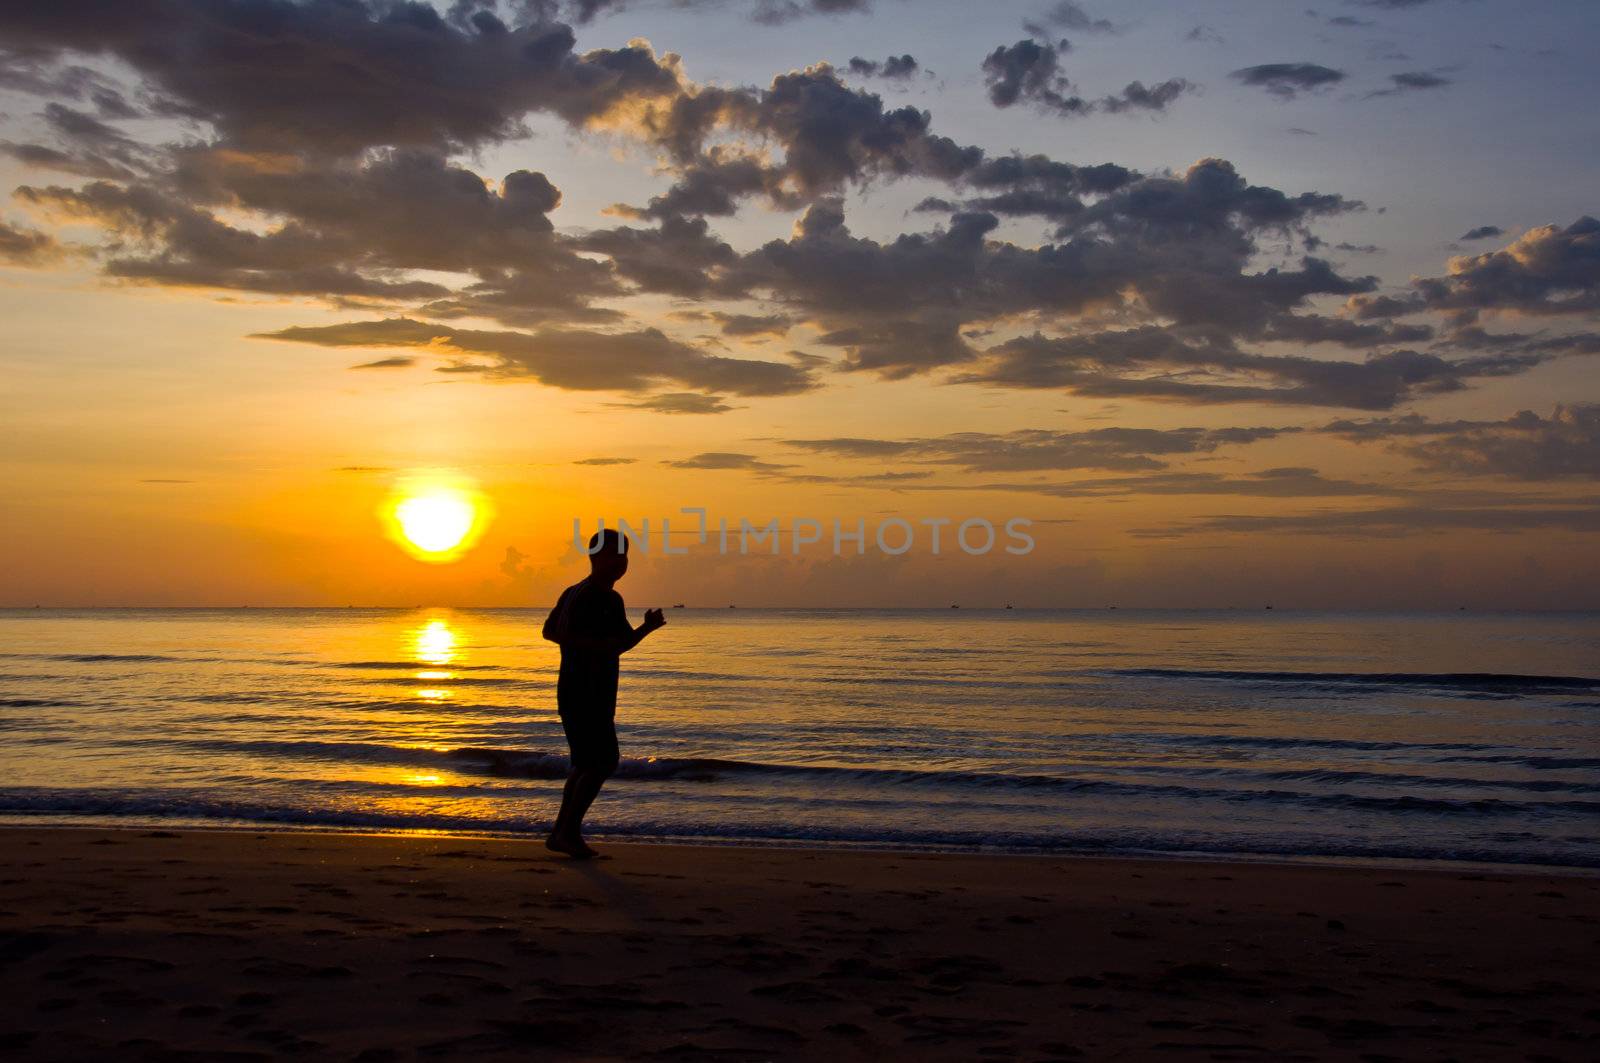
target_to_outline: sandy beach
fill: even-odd
[[[1584,1059],[1599,1036],[1600,878],[1490,872],[609,843],[606,860],[581,864],[550,855],[534,840],[231,831],[5,828],[0,896],[0,965],[6,977],[2,1042],[14,1059],[230,1059],[294,1057],[374,1061],[418,1058],[1041,1059]]]

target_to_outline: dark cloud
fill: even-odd
[[[1027,37],[1010,46],[999,46],[983,60],[982,67],[990,100],[996,107],[1007,108],[1020,102],[1031,103],[1060,114],[1087,114],[1088,102],[1073,94],[1071,84],[1059,67],[1059,56],[1071,47],[1064,41],[1057,44],[1042,43]]]
[[[1098,112],[1117,113],[1138,110],[1161,112],[1181,95],[1194,90],[1194,86],[1182,78],[1174,78],[1149,87],[1138,81],[1131,82],[1118,94],[1090,100],[1078,95],[1059,65],[1059,56],[1070,49],[1064,40],[1055,45],[1043,44],[1029,37],[1010,46],[998,47],[984,59],[982,66],[991,102],[1002,109],[1022,102],[1062,117],[1078,117]]]
[[[1189,472],[1158,472],[1141,475],[1096,478],[1062,482],[992,482],[977,484],[943,484],[916,488],[924,490],[978,490],[1038,495],[1055,498],[1092,498],[1142,496],[1232,496],[1258,498],[1305,498],[1404,495],[1403,489],[1384,484],[1343,480],[1323,476],[1315,469],[1300,467],[1277,467],[1241,475]]]
[[[1302,93],[1324,88],[1344,81],[1347,75],[1342,71],[1312,63],[1270,63],[1234,70],[1230,76],[1247,85],[1259,87],[1283,99],[1291,99]]]
[[[757,0],[750,17],[755,21],[769,25],[780,25],[812,15],[832,15],[861,13],[870,10],[872,0]]]
[[[1414,280],[1415,299],[1396,308],[1400,311],[1424,309],[1450,311],[1470,317],[1481,311],[1509,311],[1537,316],[1590,315],[1600,311],[1600,220],[1586,216],[1564,228],[1554,225],[1532,228],[1506,248],[1452,260],[1448,276]]]
[[[846,350],[843,368],[897,376],[972,361],[979,356],[964,333],[972,324],[1029,313],[1065,318],[1113,308],[1132,315],[1172,319],[1174,329],[1191,329],[1191,342],[1229,347],[1232,334],[1263,339],[1321,329],[1319,340],[1392,339],[1390,332],[1353,330],[1346,323],[1288,319],[1309,297],[1371,291],[1372,278],[1344,278],[1326,262],[1307,258],[1299,268],[1248,272],[1257,233],[1290,231],[1316,217],[1349,211],[1358,205],[1316,193],[1293,196],[1247,183],[1225,161],[1203,159],[1183,175],[1132,179],[1120,173],[1042,171],[1060,187],[1082,188],[1093,181],[1117,190],[1059,212],[1059,241],[1031,249],[991,239],[999,220],[990,212],[957,213],[942,231],[901,235],[887,244],[856,236],[846,227],[841,204],[829,202],[811,207],[789,240],[771,242],[744,258],[737,286],[762,291],[821,328],[820,342]],[[1001,358],[966,379],[1029,386],[1011,347],[994,350]],[[1040,169],[1030,159],[1003,160],[1006,179],[1018,181]],[[1159,343],[1166,330],[1153,327],[1139,342]],[[1044,209],[1012,202],[1011,209]],[[1055,190],[1057,203],[1070,194]]]
[[[12,226],[0,220],[0,260],[14,265],[35,266],[47,264],[59,258],[63,252],[61,245],[51,236],[35,229]]]
[[[638,459],[622,457],[594,457],[577,460],[572,464],[588,466],[612,466],[634,464]]]
[[[394,356],[358,364],[349,367],[353,369],[363,370],[371,369],[409,368],[417,364],[417,359],[407,356]]]
[[[674,468],[704,470],[738,470],[765,473],[775,473],[795,467],[787,464],[777,464],[761,461],[750,454],[726,452],[706,452],[686,459],[665,461],[661,464]]]
[[[732,337],[752,337],[767,336],[780,337],[786,335],[794,325],[793,319],[782,314],[759,315],[739,314],[716,311],[689,310],[674,312],[671,316],[678,320],[708,322],[716,325],[724,335]]]
[[[1397,95],[1415,91],[1446,87],[1454,83],[1451,79],[1429,72],[1404,72],[1398,74],[1390,75],[1391,87],[1367,93],[1369,98]]]
[[[1141,81],[1135,81],[1126,86],[1120,94],[1104,96],[1094,104],[1100,110],[1110,113],[1119,113],[1139,110],[1160,112],[1182,95],[1195,91],[1195,86],[1183,78],[1175,78],[1147,87]]]
[[[4,145],[10,155],[84,179],[19,189],[22,204],[56,220],[98,226],[104,274],[119,281],[308,297],[393,320],[278,333],[301,342],[375,344],[441,351],[445,372],[631,392],[644,408],[719,412],[722,395],[788,395],[817,385],[823,367],[895,377],[941,369],[952,382],[1200,402],[1304,403],[1378,410],[1586,349],[1581,338],[1474,336],[1461,318],[1480,309],[1591,310],[1594,291],[1586,230],[1535,230],[1517,244],[1394,296],[1320,258],[1313,224],[1361,207],[1336,195],[1252,186],[1225,160],[1205,159],[1179,174],[1067,163],[1039,155],[994,155],[938,134],[926,110],[890,106],[824,64],[777,75],[767,87],[690,83],[674,58],[640,44],[581,52],[556,15],[595,17],[605,7],[459,0],[444,12],[399,0],[237,0],[95,3],[68,18],[47,4],[0,9],[8,84],[53,94],[40,113],[43,143]],[[524,118],[537,113],[620,134],[660,159],[670,185],[618,226],[585,231],[559,228],[560,190],[532,168],[489,181],[461,161],[462,151],[522,135]],[[1068,113],[1158,111],[1193,87],[1177,79],[1096,99],[1077,97],[1058,65],[1062,48],[1028,40],[990,55],[991,94]],[[749,343],[804,323],[832,356],[797,352],[785,361],[743,360],[630,322],[632,296],[696,300],[701,322]],[[874,239],[849,231],[840,194],[898,178],[934,184],[920,207],[947,214],[941,226]],[[747,251],[733,248],[711,226],[755,197],[803,215],[790,236]],[[190,123],[182,138],[152,146],[125,135],[139,115]],[[1311,64],[1286,64],[1254,84],[1328,84]],[[0,249],[18,259],[46,234],[4,229]],[[1075,5],[1059,5],[1056,24],[1083,31],[1098,22]],[[1008,239],[1007,219],[1041,219],[1043,234]],[[1444,311],[1447,327],[1396,320],[1423,309]],[[1361,351],[1359,361],[1303,352],[1312,345]],[[1339,317],[1317,311],[1322,298],[1350,300]],[[767,5],[844,12],[859,3]],[[90,61],[138,81],[130,87],[86,67]]]
[[[494,188],[474,173],[426,152],[383,152],[359,164],[308,165],[292,159],[271,163],[200,149],[182,155],[172,185],[95,181],[78,188],[23,186],[17,194],[25,202],[80,221],[92,221],[117,238],[106,248],[105,269],[109,275],[153,284],[243,290],[382,302],[427,300],[431,316],[486,315],[518,326],[548,321],[603,321],[616,315],[590,306],[593,299],[623,292],[616,266],[580,256],[581,246],[555,234],[548,216],[561,197],[542,173],[515,170]],[[477,282],[459,290],[409,276],[414,269],[477,274]],[[233,225],[206,206],[211,203],[280,220],[272,227]]]
[[[423,2],[366,0],[232,0],[222,5],[205,0],[89,0],[74,5],[10,4],[0,7],[0,38],[36,70],[70,70],[77,56],[112,57],[141,76],[159,114],[207,123],[230,146],[252,150],[312,150],[346,155],[374,146],[439,148],[480,145],[524,135],[523,116],[532,112],[553,113],[576,125],[599,122],[646,99],[676,96],[681,78],[673,63],[638,45],[576,53],[573,32],[562,24],[536,20],[510,28],[488,9],[452,22]]]
[[[1071,0],[1060,0],[1038,18],[1025,23],[1029,31],[1039,36],[1039,26],[1050,26],[1087,34],[1110,34],[1119,32],[1119,27],[1109,20],[1092,16],[1082,5]]]
[[[659,217],[675,213],[732,214],[740,198],[762,192],[777,206],[790,210],[858,183],[878,178],[920,177],[952,182],[983,161],[984,151],[932,133],[930,113],[911,107],[887,108],[879,95],[846,86],[831,66],[823,64],[775,77],[769,88],[700,86],[664,105],[646,110],[642,130],[667,152],[681,172],[675,185],[641,212]],[[782,153],[744,151],[712,140],[728,134],[753,138]]]
[[[688,392],[675,392],[655,395],[637,401],[606,404],[614,407],[677,415],[706,415],[727,412],[737,408],[726,403],[719,396]]]
[[[550,327],[534,333],[466,330],[401,318],[316,327],[293,327],[257,335],[262,338],[334,347],[425,348],[454,358],[445,371],[480,373],[504,379],[529,378],[553,387],[575,390],[649,391],[665,381],[710,391],[752,396],[796,394],[815,386],[805,369],[788,364],[714,356],[672,339],[655,328],[617,334]]]
[[[1005,434],[959,433],[938,437],[897,440],[861,438],[788,439],[780,441],[786,446],[836,457],[875,460],[898,459],[921,464],[951,465],[972,472],[1069,470],[1074,469],[1151,470],[1166,468],[1164,458],[1211,453],[1223,446],[1242,445],[1298,431],[1292,428],[1241,427],[1218,429],[1187,428],[1163,430],[1131,428],[1109,428],[1080,431],[1023,430]]]
[[[881,61],[868,60],[861,57],[854,57],[849,61],[848,68],[851,72],[860,76],[877,77],[894,80],[904,80],[914,77],[920,70],[917,60],[909,54],[903,54],[899,56],[891,56]]]
[[[734,249],[711,234],[708,223],[702,218],[667,217],[654,230],[628,227],[597,231],[576,240],[573,246],[578,250],[598,252],[609,255],[616,273],[642,290],[690,298],[713,295],[738,296],[739,290],[723,276],[739,261]]]
[[[728,0],[556,0],[547,5],[579,23],[587,23],[602,15],[615,14],[627,10],[661,7],[684,9],[704,8],[718,10],[731,6],[742,8],[750,21],[770,25],[779,25],[810,16],[861,13],[870,10],[872,0],[745,0],[731,4]]]
[[[1167,537],[1194,532],[1225,532],[1257,535],[1287,533],[1354,538],[1391,538],[1430,532],[1467,531],[1501,532],[1546,532],[1557,530],[1585,533],[1600,531],[1600,508],[1535,506],[1521,507],[1452,508],[1423,504],[1360,510],[1328,510],[1306,514],[1276,515],[1215,515],[1190,523],[1133,531],[1143,537]]]
[[[1486,225],[1471,229],[1457,239],[1468,241],[1501,237],[1505,235],[1504,231],[1499,227],[1494,225]]]
[[[1332,422],[1323,430],[1355,442],[1383,442],[1429,469],[1468,475],[1493,475],[1528,481],[1545,481],[1572,478],[1600,479],[1600,404],[1558,405],[1548,419],[1526,409],[1500,422],[1432,421],[1415,414],[1403,418]]]
[[[1296,355],[1273,355],[1248,352],[1212,334],[1146,327],[1058,338],[1035,335],[1001,343],[980,369],[957,378],[961,381],[1020,388],[1059,388],[1083,395],[1105,398],[1131,397],[1195,404],[1242,402],[1384,410],[1421,396],[1459,391],[1475,380],[1510,375],[1538,363],[1532,356],[1495,356],[1451,361],[1430,353],[1404,349],[1370,354],[1361,362],[1332,361]]]

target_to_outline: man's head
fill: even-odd
[[[588,548],[592,573],[600,578],[612,581],[622,578],[628,568],[628,539],[620,531],[606,529],[596,533],[589,539]]]

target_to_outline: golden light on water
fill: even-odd
[[[466,478],[452,474],[415,474],[405,478],[385,503],[382,512],[390,537],[416,559],[435,564],[448,563],[459,558],[476,543],[492,517],[492,508],[487,499]]]
[[[414,678],[424,681],[447,681],[453,679],[455,673],[448,668],[457,655],[457,636],[445,619],[435,617],[428,620],[411,632],[411,651],[416,660],[425,667],[414,674]],[[414,697],[427,702],[443,702],[452,698],[452,692],[446,687],[424,687],[414,691]]]
[[[445,620],[435,618],[429,620],[414,631],[412,637],[412,649],[417,660],[423,664],[436,667],[448,665],[455,657],[456,635]]]

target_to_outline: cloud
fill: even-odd
[[[897,377],[985,359],[988,368],[955,379],[1030,386],[1015,346],[977,350],[966,333],[972,324],[1031,313],[1051,321],[1092,314],[1118,314],[1172,322],[1137,335],[1138,342],[1156,344],[1169,329],[1191,329],[1191,342],[1227,346],[1232,338],[1291,338],[1353,343],[1396,339],[1390,328],[1365,332],[1343,323],[1293,313],[1312,296],[1370,292],[1374,279],[1343,277],[1327,262],[1307,257],[1298,268],[1248,272],[1256,234],[1293,231],[1317,217],[1348,212],[1360,205],[1315,192],[1294,196],[1246,183],[1226,161],[1202,160],[1183,174],[1136,179],[1124,172],[1059,171],[1025,159],[1009,159],[994,177],[1020,187],[1039,177],[1032,190],[1047,202],[984,203],[1007,210],[1050,210],[1059,217],[1058,242],[1030,248],[991,239],[999,218],[988,212],[956,213],[943,230],[903,234],[887,244],[856,236],[846,227],[841,203],[819,202],[803,216],[790,240],[772,241],[744,257],[735,286],[759,292],[820,329],[819,342],[845,351],[839,368]],[[1066,189],[1114,188],[1091,203],[1080,200]],[[1424,337],[1423,331],[1397,333],[1408,338]]]
[[[1456,312],[1471,317],[1480,312],[1513,312],[1537,316],[1590,315],[1600,311],[1600,220],[1586,215],[1565,228],[1555,225],[1532,228],[1504,249],[1451,259],[1447,276],[1414,280],[1415,299],[1401,310],[1425,309]]]
[[[1501,237],[1505,235],[1504,231],[1499,227],[1494,225],[1486,225],[1474,228],[1463,234],[1458,239],[1464,241],[1469,241]]]
[[[370,369],[408,368],[418,363],[415,358],[407,356],[393,356],[354,365],[348,368],[361,370]]]
[[[1030,102],[1059,113],[1085,113],[1087,102],[1069,94],[1071,90],[1070,82],[1059,69],[1058,55],[1070,49],[1066,41],[1053,45],[1026,38],[1013,45],[998,47],[984,59],[981,68],[984,74],[990,100],[996,107],[1005,108],[1020,102]]]
[[[659,394],[632,402],[606,404],[615,408],[633,409],[658,413],[682,415],[706,415],[727,412],[737,408],[726,403],[719,396],[694,393],[675,393]]]
[[[1167,467],[1164,458],[1212,453],[1222,446],[1243,445],[1292,433],[1298,429],[1273,427],[1242,427],[1217,429],[1187,428],[1174,429],[1108,428],[1078,431],[1022,430],[1004,434],[957,433],[944,436],[895,440],[850,437],[780,440],[784,446],[834,457],[879,461],[898,459],[916,463],[954,466],[972,472],[1072,470],[1076,469],[1155,470]]]
[[[1180,96],[1196,89],[1192,84],[1181,78],[1170,79],[1148,88],[1140,81],[1131,82],[1118,94],[1091,100],[1078,95],[1059,65],[1059,56],[1070,49],[1067,41],[1050,46],[1029,38],[1010,46],[998,47],[984,59],[982,66],[990,100],[996,107],[1005,108],[1023,102],[1062,117],[1078,117],[1098,112],[1119,113],[1135,110],[1161,112]]]
[[[422,5],[361,0],[234,0],[220,8],[195,0],[109,6],[101,19],[66,18],[47,4],[0,9],[10,83],[45,93],[42,144],[8,144],[11,155],[74,175],[22,187],[19,201],[48,219],[99,228],[98,259],[107,278],[147,285],[304,297],[361,315],[352,325],[280,331],[276,339],[405,349],[365,367],[398,367],[433,350],[438,371],[490,380],[535,379],[564,389],[625,391],[640,409],[721,413],[727,396],[790,395],[822,385],[825,369],[899,377],[936,372],[946,382],[1200,403],[1261,402],[1380,410],[1589,349],[1582,337],[1475,335],[1464,318],[1485,308],[1575,314],[1594,305],[1585,229],[1536,230],[1500,253],[1452,262],[1448,273],[1398,295],[1321,257],[1313,226],[1362,207],[1338,195],[1249,184],[1226,159],[1203,159],[1179,173],[990,152],[940,135],[929,113],[848,84],[827,63],[779,74],[767,86],[699,84],[645,43],[582,52],[555,13],[584,16],[582,5],[455,3],[443,15]],[[534,113],[617,136],[660,163],[667,185],[643,206],[616,209],[628,222],[584,231],[561,226],[561,190],[532,168],[490,178],[462,160],[523,132]],[[1062,47],[1027,39],[985,60],[996,99],[1076,113],[1158,112],[1194,87],[1178,78],[1097,98],[1077,97],[1059,66]],[[842,194],[888,180],[912,180],[941,224],[867,237],[847,226]],[[801,217],[788,237],[736,249],[712,225],[756,198]],[[696,319],[721,332],[690,343],[634,319],[668,300],[694,300]],[[717,348],[758,344],[800,325],[810,351],[771,361],[721,357]],[[1311,63],[1252,68],[1263,87],[1327,84]],[[135,116],[186,125],[183,136],[144,144],[128,134]],[[3,229],[0,250],[13,260],[44,254],[31,230]],[[1101,23],[1075,5],[1057,6],[1057,26]],[[815,13],[858,9],[844,2],[797,5]],[[1441,312],[1445,325],[1400,319],[1423,311]],[[1323,299],[1348,301],[1339,314],[1318,309]],[[117,75],[86,72],[87,55]]]
[[[575,244],[555,234],[548,214],[559,205],[560,194],[542,173],[520,170],[507,175],[494,188],[473,172],[421,151],[382,152],[357,164],[309,163],[297,158],[244,156],[215,150],[193,150],[180,155],[174,186],[94,181],[82,186],[24,186],[16,192],[22,201],[73,220],[93,222],[119,239],[108,247],[104,269],[113,276],[154,284],[377,300],[453,300],[434,309],[438,315],[473,312],[520,324],[546,320],[603,320],[611,315],[589,308],[590,300],[622,291],[612,266],[581,257]],[[463,293],[404,275],[412,270],[476,273],[479,283]],[[246,209],[279,221],[266,227],[229,223],[206,204]]]
[[[723,275],[736,264],[738,257],[732,247],[715,237],[705,219],[667,216],[653,229],[622,227],[592,232],[571,242],[574,249],[608,255],[616,274],[644,291],[693,298],[717,295],[738,296],[737,288],[723,282]]]
[[[1452,80],[1437,74],[1426,72],[1406,72],[1390,75],[1391,87],[1386,89],[1374,91],[1367,94],[1368,98],[1391,96],[1414,91],[1446,87],[1453,84]]]
[[[871,0],[751,0],[737,5],[746,8],[746,15],[751,21],[769,25],[779,25],[810,16],[823,16],[865,12],[871,9]],[[567,0],[559,5],[566,16],[580,23],[587,23],[602,15],[614,14],[627,10],[654,6],[693,9],[701,8],[716,9],[728,6],[726,0],[615,0]]]
[[[1197,90],[1193,84],[1182,78],[1173,78],[1147,88],[1141,81],[1130,82],[1119,94],[1102,97],[1096,104],[1097,108],[1108,113],[1120,113],[1133,110],[1160,112],[1182,95]]]
[[[1059,0],[1053,6],[1037,19],[1024,24],[1030,32],[1042,36],[1038,27],[1042,25],[1051,26],[1087,34],[1114,34],[1121,30],[1118,26],[1109,20],[1095,17],[1073,0]]]
[[[703,470],[738,470],[762,473],[775,473],[790,469],[795,466],[760,461],[752,455],[732,452],[707,452],[685,459],[664,461],[663,464],[673,468]]]
[[[1492,475],[1527,481],[1549,481],[1573,478],[1600,479],[1600,404],[1557,405],[1548,419],[1526,409],[1502,421],[1431,421],[1415,414],[1404,418],[1333,422],[1322,430],[1353,442],[1382,442],[1428,469],[1468,475]]]
[[[61,257],[63,253],[63,247],[49,234],[30,228],[12,226],[0,220],[0,260],[14,265],[29,266],[45,265]]]
[[[676,61],[639,45],[577,53],[570,27],[538,18],[512,28],[486,8],[454,21],[423,3],[381,3],[364,0],[237,0],[220,6],[207,0],[166,0],[160,4],[102,3],[92,13],[53,4],[16,4],[0,7],[0,40],[40,72],[68,69],[74,56],[111,57],[141,77],[159,115],[206,123],[230,146],[250,150],[311,150],[348,156],[370,147],[468,148],[524,135],[523,116],[534,111],[554,114],[576,125],[598,123],[647,99],[674,96],[681,90]]]
[[[732,337],[759,337],[764,336],[781,337],[787,334],[795,323],[793,319],[784,314],[751,315],[718,311],[689,310],[685,311],[674,311],[671,315],[674,319],[686,321],[702,321],[716,324],[724,336]]]
[[[949,491],[976,490],[1037,495],[1054,498],[1104,498],[1139,496],[1232,496],[1256,498],[1301,498],[1387,496],[1407,493],[1404,489],[1381,483],[1351,481],[1325,477],[1314,469],[1302,467],[1276,467],[1240,475],[1167,471],[1129,476],[1105,477],[1062,482],[991,482],[975,484],[918,485],[913,489]]]
[[[622,457],[594,457],[574,461],[572,464],[588,466],[613,466],[633,464],[638,459]]]
[[[665,382],[746,396],[793,395],[816,386],[807,370],[790,364],[714,356],[675,340],[655,328],[617,334],[551,327],[534,333],[454,329],[448,326],[402,318],[316,327],[292,327],[256,335],[261,338],[334,347],[382,347],[425,348],[454,360],[443,371],[479,373],[499,379],[532,379],[549,386],[572,390],[648,391]]]
[[[1418,397],[1461,390],[1474,380],[1515,374],[1539,362],[1532,356],[1496,356],[1451,360],[1433,354],[1404,349],[1370,354],[1361,362],[1332,361],[1296,355],[1273,355],[1249,352],[1205,332],[1186,335],[1178,331],[1144,328],[1051,338],[1036,334],[1000,344],[981,368],[956,378],[961,381],[1016,388],[1059,388],[1076,394],[1104,398],[1133,398],[1194,404],[1241,402],[1385,410]]]
[[[1133,534],[1148,537],[1165,537],[1198,532],[1220,532],[1259,535],[1288,533],[1353,538],[1391,538],[1430,532],[1475,531],[1504,533],[1566,531],[1582,533],[1600,532],[1600,507],[1552,506],[1456,508],[1422,504],[1359,510],[1328,510],[1304,514],[1266,515],[1215,515],[1184,524],[1135,530]]]
[[[881,61],[868,60],[861,57],[854,57],[849,61],[848,68],[854,74],[867,77],[879,77],[892,80],[904,80],[914,77],[920,70],[917,60],[909,54],[903,54],[899,56],[891,56]]]
[[[1257,65],[1233,71],[1230,76],[1246,85],[1259,87],[1285,100],[1292,99],[1301,93],[1315,91],[1344,81],[1347,76],[1343,71],[1307,62],[1297,63],[1274,63]]]

